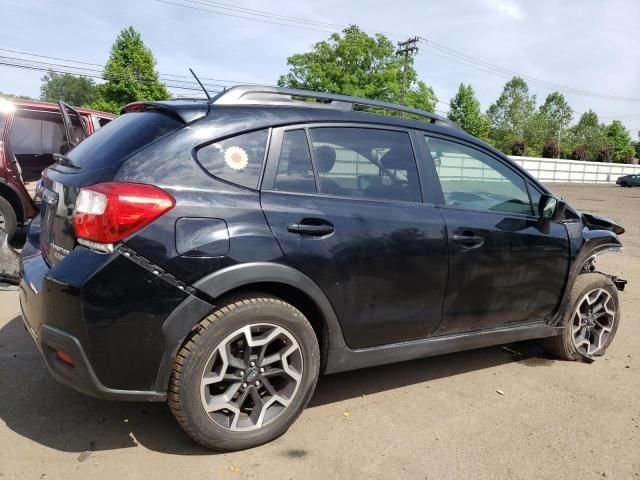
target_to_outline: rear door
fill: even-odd
[[[313,279],[327,295],[337,313],[348,346],[356,348],[413,340],[429,336],[438,327],[447,275],[447,245],[443,218],[428,197],[423,204],[411,133],[404,130],[366,126],[326,125],[309,128],[302,126],[274,130],[261,195],[262,207],[271,228],[290,263]]]
[[[66,135],[66,139],[70,150],[74,148],[88,136],[87,130],[80,114],[73,108],[61,101],[58,102],[58,103],[63,119]]]
[[[443,319],[437,334],[446,334],[478,330],[543,319],[554,311],[560,300],[569,269],[569,242],[566,227],[558,223],[540,222],[536,210],[541,192],[517,170],[489,152],[451,138],[425,135],[422,139],[425,154],[426,168],[434,169],[439,207],[447,225],[449,249],[449,275],[443,309]]]

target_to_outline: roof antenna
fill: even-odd
[[[191,73],[198,83],[204,92],[206,96],[208,101],[211,101],[211,97],[210,95],[202,83],[194,72],[190,67],[189,69],[190,73]]]

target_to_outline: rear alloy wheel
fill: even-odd
[[[593,361],[593,357],[603,355],[613,339],[617,330],[620,318],[618,292],[611,280],[602,274],[594,273],[580,274],[574,284],[570,296],[571,309],[566,312],[562,325],[564,329],[561,335],[547,339],[546,344],[551,352],[563,359]]]
[[[252,324],[237,330],[222,341],[213,353],[205,366],[201,381],[201,398],[203,407],[213,421],[220,426],[232,431],[255,430],[276,420],[290,404],[298,390],[304,367],[302,354],[297,340],[284,328],[271,324]]]
[[[191,437],[205,447],[217,450],[239,450],[256,446],[269,441],[284,433],[300,414],[310,399],[316,384],[319,370],[319,347],[314,331],[304,315],[289,304],[277,298],[264,295],[240,297],[224,305],[198,324],[192,335],[179,352],[175,361],[169,388],[169,404],[179,423]]]
[[[17,222],[16,215],[11,205],[8,201],[1,197],[0,198],[0,230],[3,230],[7,235],[7,241],[11,240],[16,230],[17,226]]]

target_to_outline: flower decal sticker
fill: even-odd
[[[247,166],[248,162],[248,157],[246,151],[240,147],[236,146],[231,146],[225,150],[224,157],[225,161],[228,166],[234,170],[239,171],[243,170]]]

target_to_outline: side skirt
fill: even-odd
[[[422,340],[360,349],[350,349],[346,347],[328,351],[328,356],[324,373],[328,374],[415,359],[496,345],[529,339],[541,338],[561,334],[562,328],[551,326],[543,322],[524,324],[453,335],[434,337]]]

